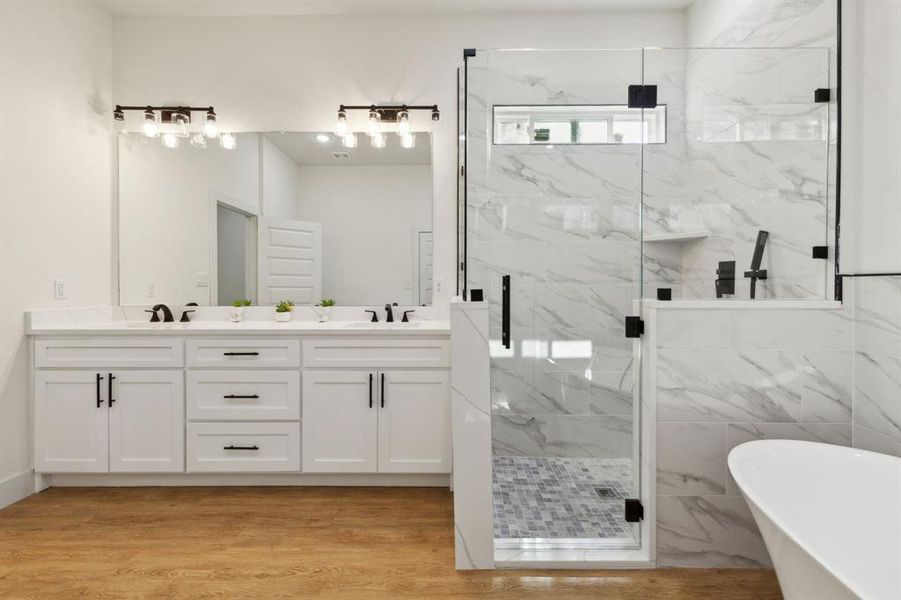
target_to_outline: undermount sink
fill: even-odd
[[[364,329],[405,329],[418,327],[420,323],[418,322],[351,322],[348,326],[349,328]]]

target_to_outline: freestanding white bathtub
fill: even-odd
[[[739,445],[730,452],[728,459],[729,468],[755,518],[773,562],[785,598],[791,600],[824,600],[855,598],[878,600],[901,600],[901,458],[844,447],[818,443],[782,440],[760,440]]]

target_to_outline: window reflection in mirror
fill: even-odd
[[[432,208],[431,141],[428,133],[418,132],[414,149],[401,148],[396,136],[389,135],[387,148],[371,148],[364,135],[358,148],[343,148],[338,138],[329,133],[237,133],[237,147],[231,151],[210,144],[205,150],[184,145],[173,149],[142,141],[140,136],[121,136],[119,147],[119,292],[121,305],[145,305],[159,302],[225,305],[245,297],[259,304],[274,304],[283,299],[309,305],[327,297],[344,306],[379,306],[392,301],[404,306],[432,303]]]

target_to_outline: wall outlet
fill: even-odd
[[[59,279],[55,279],[53,282],[53,299],[59,300],[66,299],[67,295],[67,290],[65,280]]]
[[[434,278],[434,287],[435,295],[439,297],[443,296],[444,286],[444,282],[443,278]]]

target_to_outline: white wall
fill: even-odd
[[[299,166],[279,148],[264,136],[260,136],[261,150],[263,212],[267,217],[293,219],[300,219],[298,211],[299,203],[298,192],[300,184],[300,175]]]
[[[435,226],[435,278],[445,283],[437,304],[453,295],[456,269],[456,112],[457,88],[455,69],[462,65],[462,50],[468,47],[497,48],[540,47],[550,48],[627,47],[679,45],[683,43],[683,12],[637,12],[552,15],[491,15],[408,17],[187,18],[116,18],[114,29],[114,96],[119,103],[144,103],[157,99],[176,99],[181,102],[215,106],[223,127],[241,131],[316,131],[333,128],[337,105],[379,102],[438,103],[443,118],[435,133],[433,151],[433,199]]]
[[[429,228],[431,224],[431,171],[429,166],[401,166],[301,167],[298,211],[300,220],[317,222],[322,225],[323,253],[323,297],[332,298],[340,305],[375,305],[397,302],[402,306],[412,305],[413,227]]]
[[[111,104],[111,19],[107,13],[95,5],[71,0],[36,2],[4,1],[0,5],[0,129],[0,327],[0,507],[20,498],[31,484],[30,476],[18,476],[31,470],[29,367],[23,320],[24,311],[37,308],[110,304],[111,298],[111,174],[112,138],[108,127]],[[65,279],[68,299],[53,300],[52,279]]]

